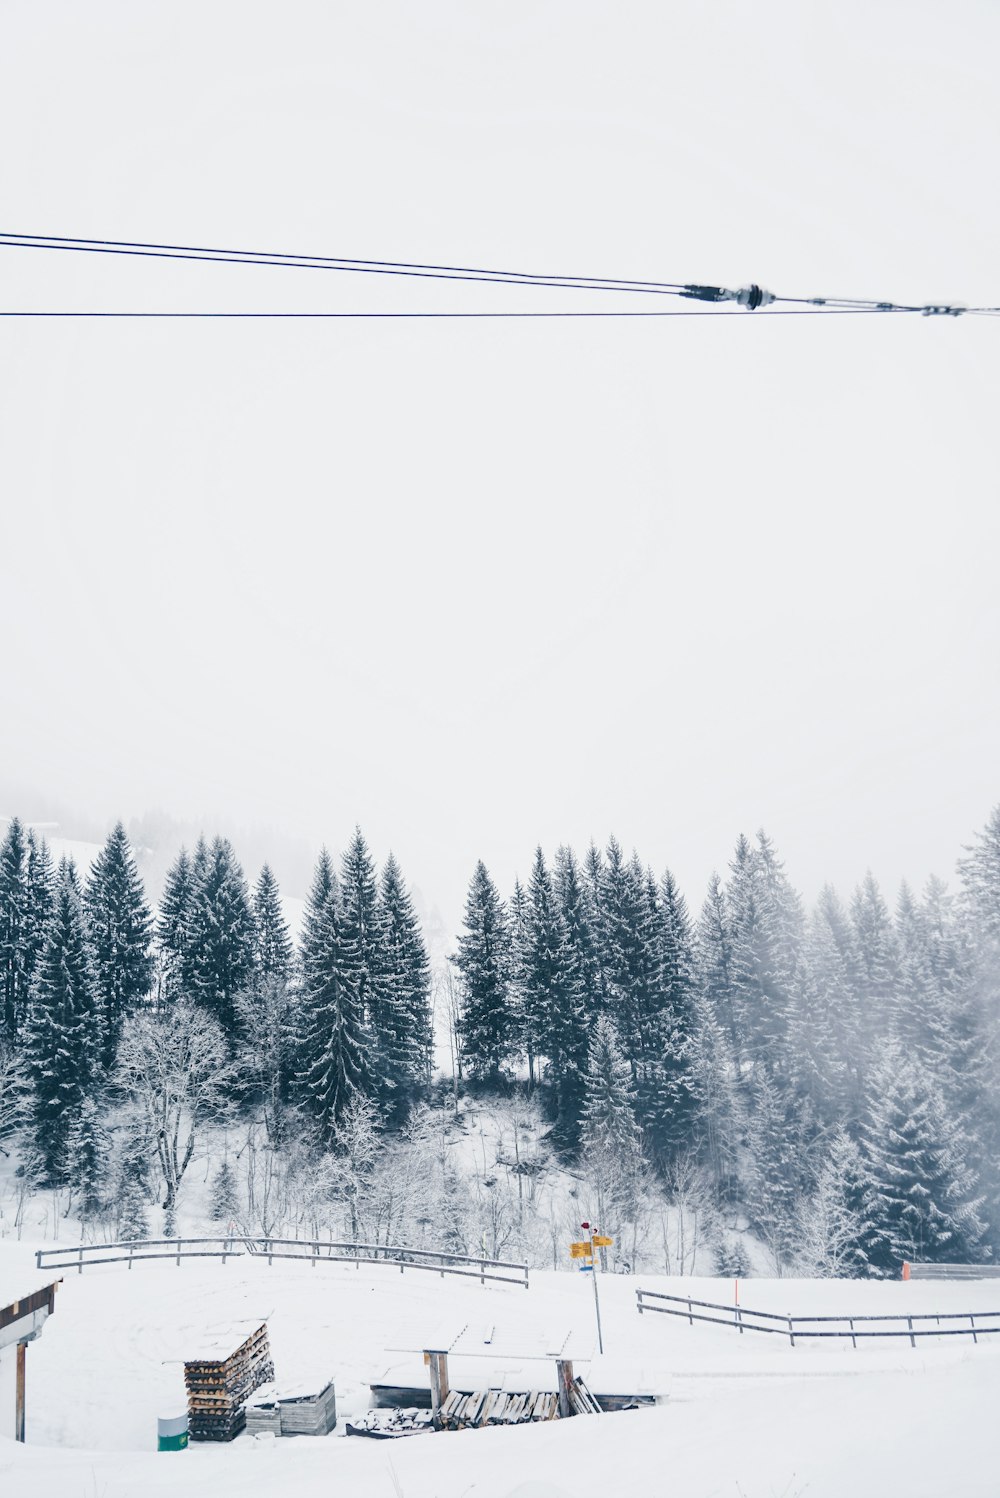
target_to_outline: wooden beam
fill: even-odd
[[[27,1344],[19,1341],[16,1346],[16,1394],[15,1417],[15,1440],[24,1444],[25,1438],[25,1389],[26,1355]]]
[[[574,1379],[573,1364],[571,1360],[557,1359],[559,1413],[561,1418],[565,1418],[574,1414],[571,1393]]]
[[[442,1351],[428,1351],[424,1353],[430,1369],[432,1415],[436,1421],[440,1413],[441,1408],[450,1390],[448,1378],[447,1353]]]

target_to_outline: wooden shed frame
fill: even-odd
[[[5,1306],[0,1305],[0,1351],[11,1345],[16,1345],[15,1426],[15,1440],[23,1443],[25,1438],[26,1376],[26,1352],[28,1343],[40,1336],[45,1322],[54,1311],[57,1285],[62,1282],[61,1278]]]

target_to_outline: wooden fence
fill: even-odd
[[[180,1238],[83,1245],[36,1251],[37,1268],[77,1269],[102,1264],[127,1263],[131,1270],[133,1262],[157,1259],[174,1259],[179,1267],[182,1259],[196,1257],[227,1259],[241,1257],[265,1258],[270,1265],[274,1259],[308,1260],[314,1268],[317,1263],[381,1264],[399,1268],[400,1273],[415,1269],[479,1279],[484,1285],[487,1280],[529,1286],[529,1273],[527,1264],[404,1246],[341,1242],[319,1239],[292,1239],[263,1236],[228,1235],[209,1238]]]
[[[902,1267],[902,1276],[904,1280],[915,1279],[938,1280],[967,1280],[993,1278],[1000,1278],[1000,1264],[966,1264],[926,1263],[904,1261]]]
[[[797,1339],[818,1338],[850,1338],[855,1348],[858,1338],[908,1337],[915,1348],[917,1338],[932,1336],[971,1336],[975,1343],[980,1337],[1000,1333],[1000,1312],[954,1313],[915,1313],[907,1315],[795,1316],[752,1310],[747,1307],[706,1302],[687,1297],[668,1295],[639,1288],[636,1292],[638,1313],[650,1311],[683,1318],[693,1325],[695,1321],[734,1328],[741,1333],[748,1331],[787,1336],[793,1348]],[[934,1326],[917,1325],[926,1322]]]

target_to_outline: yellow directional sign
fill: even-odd
[[[592,1258],[591,1247],[589,1240],[582,1242],[572,1242],[570,1245],[570,1255],[572,1259],[583,1258]]]
[[[598,1247],[605,1247],[612,1246],[614,1242],[613,1238],[605,1236],[597,1236],[595,1235],[593,1239],[594,1245]]]

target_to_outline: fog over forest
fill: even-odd
[[[277,881],[266,863],[251,887],[230,841],[202,838],[171,861],[154,908],[123,824],[116,825],[89,871],[51,856],[43,832],[12,818],[0,846],[0,1141],[9,1166],[0,1229],[19,1232],[33,1196],[51,1192],[88,1237],[132,1237],[175,1226],[190,1197],[191,1159],[214,1159],[210,1216],[262,1232],[324,1230],[362,1241],[409,1242],[433,1221],[439,1243],[551,1263],[564,1220],[582,1205],[616,1237],[624,1264],[690,1272],[897,1276],[903,1261],[980,1262],[1000,1253],[1000,1096],[996,1068],[1000,999],[1000,806],[957,860],[957,881],[884,892],[871,874],[844,896],[828,885],[808,908],[766,832],[739,838],[724,871],[691,906],[669,870],[656,872],[612,838],[605,848],[536,850],[528,879],[501,890],[482,861],[471,872],[462,929],[442,960],[432,962],[404,872],[392,855],[378,869],[359,829],[338,859],[324,851],[315,865],[300,931],[292,936]],[[478,1118],[482,1159],[456,1148]],[[220,1129],[243,1145],[214,1158]]]

